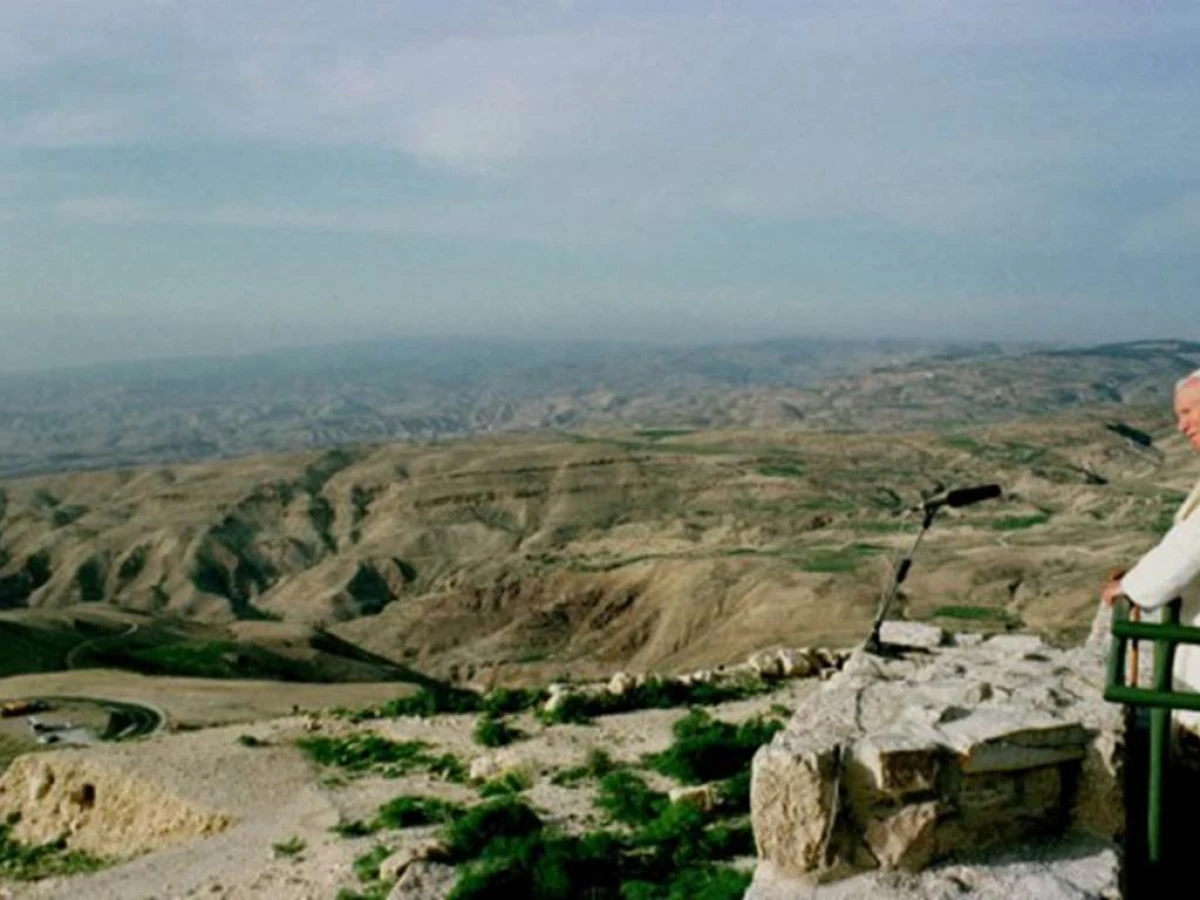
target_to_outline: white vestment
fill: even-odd
[[[1154,548],[1147,552],[1121,580],[1122,592],[1141,608],[1155,611],[1176,597],[1182,598],[1180,623],[1200,627],[1200,483],[1197,484],[1176,513],[1174,525]],[[1200,645],[1177,645],[1174,669],[1174,684],[1177,689],[1200,692]],[[1175,714],[1180,724],[1192,731],[1200,733],[1200,712],[1179,711]]]

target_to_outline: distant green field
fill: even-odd
[[[1013,516],[994,519],[990,524],[993,529],[1003,531],[1021,530],[1046,523],[1051,518],[1047,512],[1022,516]]]
[[[800,562],[800,567],[803,571],[818,573],[847,573],[855,571],[858,565],[863,559],[874,555],[886,549],[875,545],[857,543],[845,548],[818,550],[814,551]]]
[[[806,473],[802,467],[795,464],[787,463],[760,466],[757,470],[760,475],[771,477],[782,477],[797,478],[804,477]]]
[[[990,620],[1008,622],[1014,619],[1007,611],[993,607],[988,607],[965,605],[948,605],[937,608],[930,615],[935,618],[947,618],[963,620],[986,621]]]

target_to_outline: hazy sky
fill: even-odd
[[[1132,0],[775,0],[771,1],[377,0],[0,0],[0,368],[406,334],[711,339],[790,335],[987,337],[1092,341],[1168,335],[1200,338],[1200,3]]]

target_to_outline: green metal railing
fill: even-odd
[[[1104,696],[1107,701],[1149,709],[1149,742],[1146,823],[1146,857],[1152,867],[1164,862],[1163,808],[1170,751],[1171,711],[1177,709],[1200,711],[1200,693],[1181,693],[1173,690],[1173,663],[1177,644],[1200,645],[1200,628],[1179,625],[1180,600],[1174,600],[1164,608],[1162,623],[1146,623],[1129,621],[1129,601],[1122,599],[1115,604],[1112,626],[1113,640],[1108,661],[1108,673]],[[1154,643],[1154,667],[1152,687],[1146,688],[1126,684],[1126,656],[1130,641],[1149,641]]]

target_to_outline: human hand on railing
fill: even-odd
[[[1104,606],[1113,607],[1117,599],[1123,594],[1121,580],[1125,574],[1125,570],[1115,570],[1109,574],[1109,579],[1102,590],[1101,599]]]

